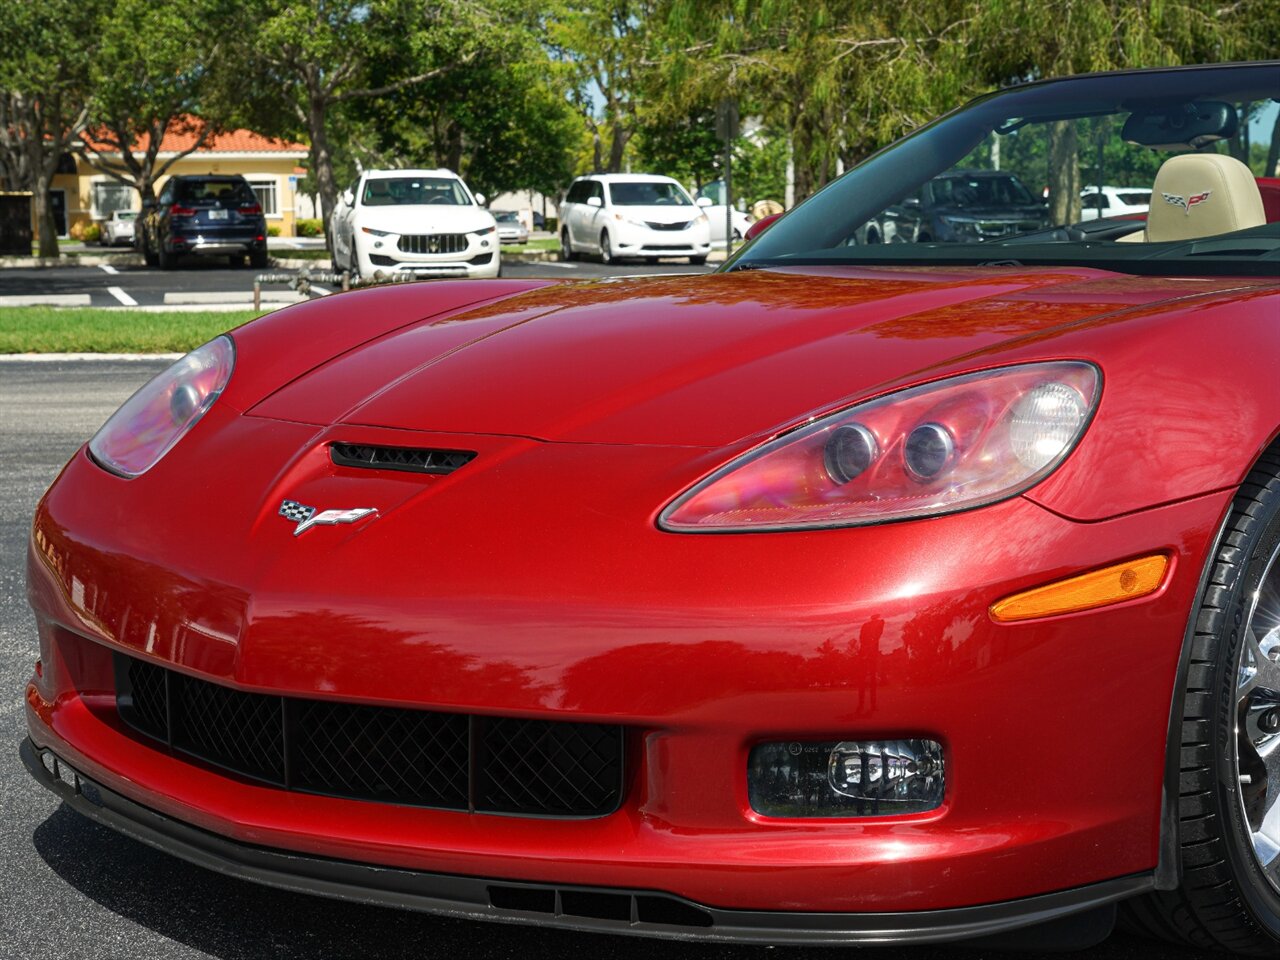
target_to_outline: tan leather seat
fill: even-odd
[[[1227,155],[1207,153],[1179,154],[1164,162],[1156,174],[1145,231],[1121,239],[1160,242],[1198,239],[1263,225],[1266,221],[1262,198],[1253,174],[1245,164]]]

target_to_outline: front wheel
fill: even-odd
[[[1260,460],[1237,493],[1223,538],[1211,563],[1204,598],[1193,614],[1194,633],[1187,679],[1177,698],[1181,706],[1180,789],[1177,799],[1183,874],[1178,890],[1147,895],[1127,907],[1129,919],[1141,931],[1206,949],[1228,950],[1244,955],[1276,957],[1280,952],[1280,449],[1273,448]]]
[[[560,252],[562,261],[572,261],[577,259],[577,253],[573,250],[568,230],[565,228],[560,231]]]
[[[603,264],[611,264],[614,260],[611,248],[611,241],[607,230],[602,230],[599,241],[600,259]]]
[[[705,264],[707,260],[707,255],[702,255],[698,256],[692,256],[688,258],[691,265],[700,266]]]
[[[176,264],[176,255],[165,247],[163,240],[158,245],[156,254],[158,266],[163,270],[172,270]]]
[[[255,269],[264,269],[269,265],[268,252],[265,248],[260,250],[251,250],[249,254],[249,262],[251,267]]]

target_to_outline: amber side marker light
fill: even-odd
[[[991,617],[1000,623],[1053,616],[1096,608],[1149,595],[1160,588],[1169,565],[1169,558],[1165,555],[1155,555],[1127,561],[1012,595],[993,604],[990,609]]]

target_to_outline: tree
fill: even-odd
[[[625,152],[635,130],[643,70],[649,61],[645,57],[650,27],[655,20],[657,5],[653,0],[570,0],[547,20],[548,39],[562,61],[570,65],[575,75],[572,97],[592,136],[593,169],[600,172],[618,172],[623,169]]]
[[[635,137],[636,155],[646,170],[673,177],[700,190],[704,184],[722,175],[724,142],[716,136],[716,115],[714,107],[699,105],[683,112],[652,112],[639,122]],[[739,174],[735,164],[735,180]]]
[[[364,112],[362,151],[364,159],[378,165],[441,166],[462,174],[472,188],[492,196],[505,191],[527,189],[555,195],[572,176],[575,151],[583,137],[583,122],[567,100],[565,82],[530,31],[524,51],[511,51],[502,60],[489,55],[474,61],[463,71],[454,72],[370,104]]]
[[[84,128],[89,116],[90,87],[89,64],[96,54],[98,19],[104,7],[104,0],[8,0],[0,8],[0,101],[4,104],[0,112],[0,151],[4,153],[7,175],[21,178],[21,185],[33,192],[38,236],[39,256],[55,258],[60,254],[49,191],[60,161]]]
[[[78,151],[94,168],[137,190],[144,201],[155,198],[153,185],[176,161],[200,148],[219,125],[220,113],[211,82],[218,59],[226,48],[219,41],[220,32],[192,26],[219,22],[227,13],[227,4],[221,0],[116,0],[112,10],[99,27],[99,54],[89,66],[93,93],[87,129]],[[189,147],[162,161],[157,158],[166,134],[192,134]]]
[[[523,0],[256,0],[241,0],[243,22],[236,32],[248,43],[237,63],[238,76],[227,77],[227,90],[239,90],[244,116],[252,118],[256,129],[287,136],[303,131],[310,141],[310,168],[321,202],[327,235],[337,196],[332,140],[334,113],[350,103],[391,95],[464,68],[484,49],[500,48],[512,24],[511,12],[528,8]]]

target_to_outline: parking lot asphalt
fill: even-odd
[[[29,303],[69,306],[117,307],[135,304],[141,306],[231,304],[251,302],[254,279],[261,273],[296,274],[296,269],[255,270],[248,267],[230,268],[224,262],[205,262],[193,259],[171,272],[135,265],[110,266],[110,271],[96,266],[45,268],[0,268],[0,307]],[[657,264],[602,264],[592,261],[545,261],[529,263],[514,261],[504,262],[504,277],[545,277],[560,279],[709,271],[709,266],[694,267],[683,261],[663,261]],[[286,285],[263,287],[269,297],[292,294]],[[336,289],[335,284],[322,284],[312,289],[318,296]]]
[[[96,825],[68,809],[32,781],[17,758],[17,746],[24,733],[23,690],[37,652],[33,621],[24,596],[24,558],[30,518],[38,499],[63,464],[121,401],[165,364],[155,361],[0,362],[0,812],[0,959],[110,960],[214,957],[223,960],[501,960],[560,960],[567,956],[633,960],[829,960],[847,951],[685,944],[460,921],[291,894],[224,877],[184,863]],[[1188,960],[1208,956],[1117,934],[1101,946],[1081,955],[1093,960]],[[877,948],[861,955],[871,960],[975,960],[980,957],[1034,957],[1038,954],[955,947]]]

